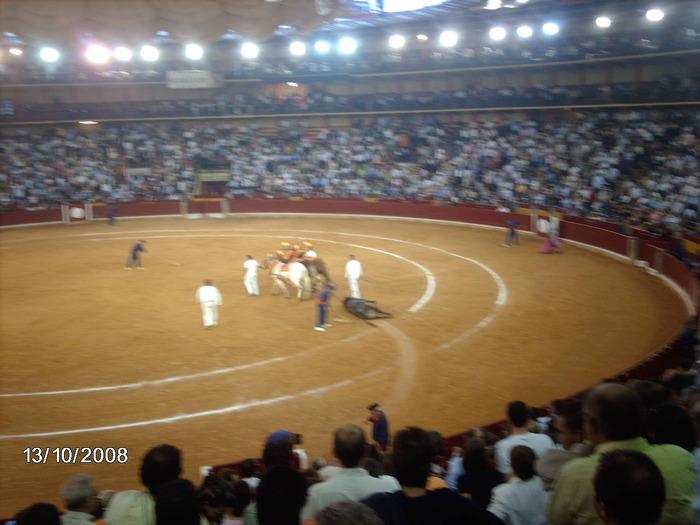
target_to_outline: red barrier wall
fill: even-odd
[[[34,224],[48,222],[61,222],[61,211],[59,207],[55,209],[41,210],[19,210],[7,211],[0,213],[0,227],[9,226],[13,226],[25,224]]]
[[[590,245],[599,247],[617,254],[624,256],[628,256],[628,241],[627,236],[604,229],[565,221],[560,222],[560,234],[562,238]]]

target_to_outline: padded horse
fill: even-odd
[[[316,257],[312,258],[305,258],[301,261],[307,268],[309,272],[314,290],[318,289],[323,286],[321,276],[325,281],[325,285],[332,285],[334,284],[329,274],[328,268],[323,259]]]
[[[269,270],[273,281],[273,295],[275,289],[281,290],[286,298],[290,298],[290,288],[297,291],[297,298],[301,301],[308,297],[311,291],[311,281],[308,270],[305,265],[299,262],[284,263],[272,257],[267,257],[265,261],[264,267]]]

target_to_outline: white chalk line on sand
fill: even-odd
[[[488,325],[495,318],[507,301],[507,288],[504,281],[492,269],[480,262],[439,248],[409,241],[361,234],[349,234],[341,232],[309,231],[304,229],[303,233],[330,234],[369,238],[407,244],[433,250],[474,263],[489,273],[498,285],[498,295],[495,304],[496,310],[460,336],[440,345],[439,349],[447,349],[464,340],[480,329]],[[213,411],[207,411],[148,421],[88,429],[78,429],[35,434],[28,434],[9,436],[0,435],[0,439],[27,437],[42,437],[63,434],[109,430],[169,422],[196,417],[236,411],[255,406],[260,406],[292,399],[320,390],[314,389],[300,394],[283,396],[269,400],[255,401],[236,405]],[[286,360],[291,356],[272,359],[256,363],[184,376],[120,385],[48,392],[9,394],[2,394],[0,397],[11,397],[66,394],[135,388],[170,383],[178,381],[233,372],[249,368]],[[387,406],[400,405],[415,375],[417,361],[415,348],[404,333],[392,326],[381,326],[396,340],[402,353],[400,361],[400,378],[388,400]],[[425,267],[400,255],[370,247],[325,239],[309,239],[316,241],[320,240],[327,243],[340,244],[373,251],[391,256],[415,265],[423,272],[428,283],[426,291],[418,302],[407,311],[412,312],[420,310],[434,295],[436,286],[433,274]],[[254,231],[255,235],[234,234],[202,235],[168,235],[148,236],[149,238],[188,237],[261,237],[260,230],[245,229],[237,231]],[[107,239],[89,239],[92,241],[123,240],[115,234],[82,234],[78,236],[115,235]],[[157,233],[171,233],[191,232],[194,230],[158,230]],[[366,375],[350,378],[336,385],[350,384],[356,379],[367,377]],[[342,342],[362,337],[370,331],[346,339]],[[268,237],[278,237],[278,235],[262,235]],[[196,231],[221,231],[208,229]],[[139,235],[144,236],[142,230]]]
[[[10,435],[0,435],[0,440],[43,437],[93,432],[105,431],[146,426],[156,424],[166,424],[196,418],[226,414],[257,407],[270,405],[299,398],[321,394],[350,385],[356,381],[360,381],[389,370],[388,368],[381,368],[352,378],[348,378],[342,381],[321,387],[315,388],[298,393],[285,395],[263,400],[254,400],[244,403],[239,403],[222,408],[186,414],[181,414],[169,417],[119,424],[88,428]]]

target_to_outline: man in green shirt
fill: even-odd
[[[587,438],[595,448],[591,456],[575,459],[565,464],[556,480],[548,511],[548,518],[552,525],[602,525],[603,521],[598,516],[595,506],[593,480],[602,453],[618,449],[638,451],[648,455],[660,469],[666,485],[666,497],[663,509],[663,519],[680,517],[691,518],[690,502],[693,494],[695,479],[692,455],[680,447],[673,445],[651,445],[645,437],[644,410],[638,395],[629,387],[620,383],[603,383],[590,390],[583,403],[584,429]]]

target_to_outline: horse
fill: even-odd
[[[300,301],[304,300],[311,292],[311,281],[308,270],[305,265],[299,262],[284,263],[268,255],[264,260],[264,268],[268,269],[273,280],[273,295],[276,288],[280,289],[286,298],[290,297],[289,287],[297,291],[297,296]]]
[[[391,318],[392,314],[386,312],[369,303],[375,303],[375,301],[357,298],[345,297],[343,301],[343,305],[349,312],[358,317],[366,320],[370,319]]]
[[[312,258],[306,258],[301,261],[307,268],[309,272],[314,290],[315,290],[323,284],[321,277],[325,280],[325,285],[332,285],[334,284],[331,278],[326,264],[323,259],[316,257]]]

